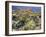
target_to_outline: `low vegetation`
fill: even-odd
[[[41,17],[40,13],[34,13],[30,10],[16,10],[15,13],[12,14],[12,29],[15,30],[33,30],[38,29],[36,30],[40,29],[41,23],[40,24],[41,18]]]

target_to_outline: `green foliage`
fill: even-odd
[[[37,26],[39,26],[39,19],[37,18],[37,15],[39,15],[38,13],[37,15],[33,13],[31,11],[28,11],[28,10],[26,11],[25,9],[24,11],[18,10],[15,12],[15,15],[12,15],[15,16],[16,18],[14,18],[14,20],[15,22],[13,23],[13,25],[12,25],[12,29],[15,29],[15,30],[34,30]],[[19,22],[17,22],[18,20]],[[36,16],[35,16],[36,15]],[[17,23],[16,22],[17,22]]]

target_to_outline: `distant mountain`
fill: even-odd
[[[12,6],[13,13],[14,12],[17,10],[30,10],[34,13],[40,13],[41,11],[41,7],[36,7],[24,6]]]

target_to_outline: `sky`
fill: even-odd
[[[31,12],[40,13],[41,11],[41,7],[37,7],[25,6],[12,6],[12,9],[13,11],[19,9],[23,10],[24,9],[31,9],[33,11]]]

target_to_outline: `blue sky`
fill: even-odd
[[[12,10],[22,9],[20,10],[27,9],[31,9],[33,13],[34,12],[40,13],[41,11],[41,7],[37,7],[25,6],[12,6]]]

